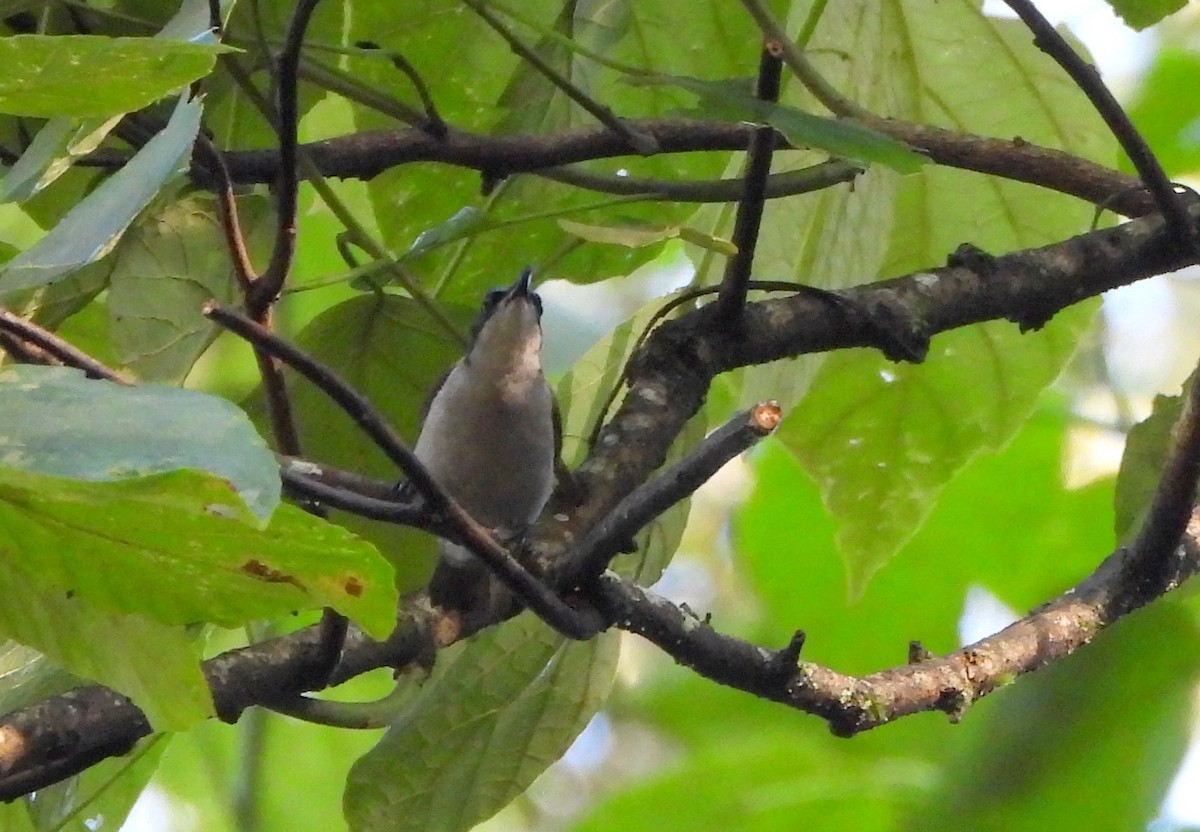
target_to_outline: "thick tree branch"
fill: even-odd
[[[477,170],[493,178],[542,170],[580,162],[628,156],[628,145],[603,127],[574,129],[545,135],[488,136],[451,128],[444,139],[434,139],[422,130],[369,131],[301,146],[324,176],[370,179],[397,165],[418,162],[437,162]],[[1127,216],[1140,216],[1155,210],[1155,202],[1138,179],[1057,150],[1037,146],[1020,138],[1000,139],[957,133],[946,129],[877,118],[868,125],[906,142],[939,164],[1020,181],[1068,194]],[[746,125],[678,119],[641,119],[628,122],[653,136],[663,153],[745,149],[754,128]],[[271,150],[230,151],[225,155],[232,179],[241,185],[273,182],[279,166],[278,154]],[[92,164],[119,165],[128,157],[110,152],[98,152],[89,157]],[[203,180],[203,171],[192,172]]]
[[[795,650],[772,651],[720,633],[672,603],[608,572],[602,579],[594,596],[601,609],[624,629],[644,636],[682,664],[715,681],[824,718],[839,736],[852,736],[918,712],[941,711],[957,721],[971,704],[1020,675],[1037,670],[1085,646],[1109,624],[1160,596],[1141,593],[1129,579],[1131,552],[1119,549],[1082,583],[998,633],[943,657],[930,657],[858,678],[807,661],[786,661]],[[1200,570],[1200,515],[1194,515],[1186,538],[1171,560],[1170,584],[1160,589],[1165,592]]]

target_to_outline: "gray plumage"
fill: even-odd
[[[510,288],[490,293],[472,331],[473,338],[466,356],[456,363],[434,394],[414,450],[433,478],[478,521],[489,528],[510,532],[520,532],[538,517],[552,493],[557,452],[553,397],[541,370],[540,298],[530,290],[530,274],[527,270]],[[479,560],[459,545],[440,540],[438,561],[430,585],[431,600],[440,606],[456,609],[467,615],[496,613],[511,600]]]

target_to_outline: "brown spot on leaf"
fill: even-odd
[[[242,565],[241,570],[245,575],[270,583],[287,583],[303,591],[305,590],[303,583],[293,576],[270,567],[255,558],[247,561]]]
[[[350,576],[346,578],[344,585],[345,592],[352,597],[359,597],[362,595],[364,588],[362,581],[356,576]]]

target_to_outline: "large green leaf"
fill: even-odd
[[[71,480],[0,468],[0,584],[5,594],[19,595],[34,607],[25,613],[39,627],[54,627],[54,614],[37,606],[51,599],[79,598],[111,613],[137,613],[171,625],[205,621],[234,627],[252,619],[280,617],[297,610],[332,606],[381,638],[393,629],[396,597],[390,567],[372,548],[341,529],[287,505],[279,506],[265,530],[224,481],[189,470],[106,483]],[[13,633],[13,638],[50,651]]]
[[[0,442],[3,463],[12,468],[95,481],[113,480],[185,468],[206,470],[229,481],[264,524],[278,503],[280,490],[277,463],[242,411],[221,398],[191,391],[155,386],[127,387],[105,381],[89,380],[79,371],[62,367],[14,366],[0,370],[0,416],[7,428]]]
[[[866,673],[901,661],[897,640],[862,638],[865,631],[900,633],[904,639],[919,638],[935,651],[947,651],[956,646],[956,628],[970,587],[982,586],[1018,610],[1030,609],[1086,576],[1112,548],[1110,480],[1081,489],[1066,489],[1062,480],[1064,436],[1070,420],[1058,409],[1037,411],[1002,453],[975,458],[946,488],[929,520],[903,550],[903,557],[879,574],[863,597],[853,602],[846,597],[846,568],[833,546],[835,525],[822,509],[817,487],[778,444],[770,441],[756,460],[757,484],[753,497],[734,519],[740,561],[764,606],[756,640],[782,644],[797,627],[811,633],[805,655],[850,672]]]
[[[7,68],[0,82],[0,112],[36,117],[104,117],[141,109],[208,73],[219,54],[229,47],[182,42],[155,38],[116,38],[87,35],[52,36],[18,35],[0,39],[0,61]],[[105,78],[105,83],[96,83],[97,78]]]
[[[38,650],[76,676],[104,684],[131,698],[145,713],[156,730],[181,730],[212,715],[211,695],[200,668],[200,645],[182,627],[165,625],[139,615],[113,613],[90,601],[91,594],[74,591],[73,584],[53,586],[42,572],[52,570],[59,552],[30,549],[15,552],[12,535],[28,530],[13,519],[5,493],[0,496],[5,535],[0,545],[0,588],[9,600],[0,609],[0,634]],[[118,586],[122,575],[108,580]]]
[[[1023,335],[1009,322],[990,323],[938,337],[922,366],[898,366],[869,351],[835,354],[824,364],[808,395],[779,434],[821,485],[826,503],[840,522],[839,545],[848,563],[852,590],[857,593],[923,522],[943,485],[975,454],[1000,448],[1024,422],[1039,392],[1057,377],[1089,323],[1096,305],[1083,303],[1060,315],[1039,333]],[[918,102],[917,118],[990,135],[1018,135],[1103,161],[1112,156],[1111,144],[1087,101],[1033,44],[1019,22],[985,17],[971,0],[931,5],[898,0],[892,6],[903,13],[886,50]],[[1092,208],[1023,184],[991,179],[983,188],[976,174],[930,166],[902,181],[902,189],[885,274],[914,272],[938,262],[966,240],[996,252],[1041,245],[1087,230]],[[900,48],[900,42],[928,44],[918,52]]]
[[[0,292],[49,285],[64,275],[109,253],[138,213],[148,204],[164,183],[187,162],[200,124],[201,106],[198,100],[188,101],[181,99],[165,128],[156,135],[125,165],[66,213],[62,220],[35,245],[6,263],[0,271]]]
[[[614,630],[587,642],[569,642],[527,613],[474,639],[458,652],[440,656],[431,679],[423,685],[417,698],[392,726],[376,747],[353,766],[347,786],[344,809],[352,832],[445,832],[469,829],[507,804],[563,753],[604,701],[615,673],[618,639]]]
[[[107,306],[112,341],[120,361],[142,380],[173,384],[182,381],[198,357],[216,336],[219,329],[200,312],[204,303],[213,298],[230,303],[237,295],[224,234],[212,199],[185,198],[141,219],[122,240],[114,256]],[[268,232],[273,229],[273,215],[266,199],[250,196],[238,200],[242,231],[251,252],[268,250]]]
[[[23,201],[51,183],[68,170],[80,158],[94,150],[120,122],[123,112],[115,115],[98,119],[53,118],[46,123],[0,182],[0,200]],[[213,44],[216,36],[209,30],[209,4],[200,0],[184,0],[176,14],[156,36],[189,44]]]

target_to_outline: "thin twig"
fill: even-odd
[[[209,164],[209,172],[215,181],[214,188],[217,198],[218,214],[233,264],[235,276],[244,297],[248,299],[257,277],[250,260],[235,198],[232,182],[222,153],[202,130],[197,136],[196,147],[200,154]]]
[[[776,47],[779,55],[809,92],[835,115],[873,121],[876,117],[872,113],[844,96],[833,87],[809,61],[802,48],[795,43],[762,0],[741,0],[743,5],[759,26],[764,38]]]
[[[444,521],[440,521],[427,507],[424,503],[412,504],[366,496],[351,490],[330,485],[306,476],[291,468],[281,468],[281,480],[288,495],[315,501],[325,507],[346,511],[365,518],[419,528],[444,536],[452,535],[453,531]]]
[[[659,152],[659,147],[653,136],[641,131],[616,115],[608,108],[593,99],[550,65],[512,33],[510,29],[479,0],[462,0],[470,8],[506,41],[512,51],[528,63],[556,87],[615,134],[621,137],[633,150],[643,155],[651,155]]]
[[[745,304],[766,197],[766,181],[769,176],[776,132],[769,125],[760,125],[754,130],[747,152],[744,196],[738,203],[732,239],[737,251],[727,262],[713,314],[714,325],[722,329],[733,329],[739,324]],[[779,97],[782,63],[769,45],[762,50],[756,87],[756,95],[760,100],[775,103]]]
[[[576,569],[577,579],[586,583],[602,572],[608,563],[639,530],[673,505],[691,494],[729,461],[774,431],[782,417],[779,405],[774,402],[762,402],[750,409],[740,412],[694,447],[679,463],[634,490],[583,536],[569,556],[571,569]]]
[[[385,480],[310,460],[281,454],[276,454],[282,475],[295,474],[310,481],[342,491],[348,491],[366,497],[382,501],[389,501],[395,506],[396,483],[394,478]]]
[[[246,307],[255,320],[262,320],[263,310],[272,304],[282,289],[292,264],[296,243],[298,199],[298,171],[296,157],[298,141],[298,68],[305,32],[312,14],[320,0],[299,0],[292,15],[277,65],[279,159],[280,163],[275,186],[277,221],[275,240],[269,265],[257,283]]]
[[[1034,34],[1034,44],[1058,63],[1090,100],[1126,153],[1144,184],[1153,194],[1159,209],[1175,236],[1180,240],[1194,247],[1198,244],[1196,227],[1189,219],[1183,203],[1156,157],[1101,78],[1097,68],[1082,58],[1029,0],[1004,0]]]
[[[746,177],[701,181],[678,181],[597,174],[575,167],[562,167],[536,172],[537,176],[579,188],[617,195],[639,195],[651,200],[697,203],[719,203],[740,201],[745,197],[747,184]],[[764,182],[764,198],[771,199],[813,192],[852,181],[865,171],[861,165],[841,160],[830,160],[803,169],[772,174]]]
[[[104,379],[126,385],[134,384],[132,379],[108,367],[55,334],[17,315],[9,310],[0,308],[0,329],[10,333],[22,340],[34,345],[67,366],[82,370],[91,378]]]
[[[342,409],[410,480],[426,500],[433,511],[442,511],[445,506],[445,495],[390,424],[367,399],[344,382],[331,370],[277,335],[239,313],[214,301],[209,301],[202,310],[205,315],[258,348],[282,361],[311,381]]]
[[[565,635],[579,639],[591,638],[602,626],[601,622],[570,607],[548,587],[529,572],[480,524],[439,485],[390,425],[367,399],[309,356],[240,313],[211,301],[204,306],[204,314],[257,347],[282,360],[312,382],[343,410],[355,423],[403,472],[425,501],[430,511],[444,517],[454,532],[453,537],[481,560],[533,612]]]
[[[437,139],[444,139],[448,133],[448,126],[439,113],[426,84],[413,65],[400,53],[392,50],[384,51],[375,43],[367,41],[361,41],[355,44],[357,48],[365,50],[377,50],[388,58],[394,67],[408,78],[417,93],[423,107],[425,118],[418,126]]]

